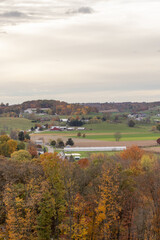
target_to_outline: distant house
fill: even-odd
[[[60,119],[61,122],[68,122],[68,119]]]
[[[143,121],[147,116],[147,114],[140,113],[138,114],[130,114],[129,113],[128,118],[132,118],[136,120],[137,121]]]
[[[84,130],[86,129],[83,127],[78,127],[77,130],[81,130],[79,131]]]
[[[53,126],[49,129],[52,131],[62,131],[62,129],[58,126]]]
[[[43,145],[43,140],[39,139],[40,140],[35,140],[35,144],[38,145]]]
[[[29,108],[25,110],[24,109],[24,113],[33,114],[31,113],[36,113],[37,109],[35,108]]]
[[[60,126],[59,128],[63,131],[67,129],[67,127],[65,126]]]
[[[24,113],[26,113],[30,114],[37,113],[37,109],[38,109],[42,112],[40,113],[44,112],[48,112],[47,111],[51,109],[49,108],[29,108],[25,110],[24,109]]]
[[[41,127],[37,127],[35,130],[35,133],[38,133],[40,128]]]
[[[49,129],[52,131],[62,131],[67,130],[67,127],[65,126],[53,126]]]
[[[71,127],[67,128],[67,131],[74,131],[76,129],[74,127]]]

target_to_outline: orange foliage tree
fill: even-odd
[[[137,146],[133,146],[127,149],[122,152],[121,151],[120,157],[124,160],[128,160],[130,161],[132,166],[137,166],[138,162],[142,157],[144,153],[144,151]]]
[[[85,169],[86,168],[89,166],[89,160],[87,158],[83,158],[79,160],[78,163],[80,167]]]

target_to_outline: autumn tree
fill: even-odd
[[[86,240],[88,239],[87,234],[88,236],[87,222],[88,224],[86,213],[85,211],[87,207],[85,206],[87,205],[85,201],[81,195],[79,194],[78,193],[75,199],[73,215],[74,222],[72,228],[72,235],[71,239],[79,240],[82,239]]]
[[[42,194],[40,202],[38,204],[38,210],[39,212],[37,218],[37,226],[38,236],[38,240],[50,240],[52,235],[52,222],[55,215],[55,202],[54,198],[51,193],[52,192],[49,185],[46,182],[44,186],[44,191]]]
[[[142,157],[144,153],[144,151],[137,146],[133,146],[127,149],[122,152],[121,152],[120,156],[123,160],[128,161],[128,165],[130,162],[133,166],[137,166],[138,163]]]
[[[24,150],[25,148],[25,143],[20,141],[21,142],[18,142],[17,146],[17,150]]]
[[[37,149],[35,144],[31,143],[30,143],[27,148],[28,151],[31,155],[33,159],[35,156],[35,159],[38,155]]]
[[[87,158],[83,158],[79,160],[78,163],[80,167],[85,169],[86,168],[89,166],[89,160]]]
[[[33,197],[32,194],[33,188],[31,191],[29,184],[25,189],[25,185],[21,184],[16,184],[18,185],[6,186],[4,200],[6,206],[7,218],[6,222],[7,226],[6,226],[8,234],[8,239],[10,240],[14,240],[21,239],[19,240],[37,239],[37,233],[35,228],[36,222],[36,216],[34,206],[35,202]],[[26,197],[28,197],[32,198],[32,200],[28,206],[27,202],[28,202]]]
[[[10,134],[10,138],[14,140],[17,140],[18,138],[18,132],[15,130],[11,130]]]
[[[81,137],[81,133],[79,131],[77,134],[77,137]]]
[[[11,153],[11,158],[12,160],[21,162],[30,161],[32,158],[31,154],[27,151],[25,150],[21,150],[17,151],[12,154]]]
[[[41,162],[42,165],[49,184],[51,189],[52,195],[54,197],[55,201],[55,214],[52,225],[54,225],[53,233],[56,239],[58,239],[61,231],[61,227],[62,221],[65,215],[66,208],[66,204],[64,196],[65,194],[64,184],[62,171],[61,168],[61,160],[58,156],[57,153],[52,154],[50,153],[46,153],[40,156]]]
[[[10,157],[11,154],[15,151],[16,151],[17,147],[17,141],[11,139],[6,135],[4,135],[0,137],[0,155],[2,155],[6,157]]]
[[[95,226],[97,230],[97,239],[115,239],[115,238],[114,226],[118,220],[118,215],[121,208],[120,209],[119,202],[119,198],[118,193],[119,189],[118,174],[118,169],[116,168],[112,169],[111,167],[109,170],[107,166],[107,170],[104,164],[103,168],[101,185],[99,187],[99,199],[97,203],[96,214],[96,218],[95,222],[96,222]]]
[[[17,141],[11,139],[7,141],[8,149],[8,153],[9,157],[13,152],[15,152],[17,148]]]

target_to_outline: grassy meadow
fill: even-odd
[[[31,128],[34,124],[29,120],[24,118],[20,118],[4,117],[0,117],[0,131],[2,131],[2,130],[6,132],[7,133],[9,133],[12,129],[16,130],[14,129],[21,130],[27,130]]]
[[[84,138],[89,139],[91,139],[109,141],[115,141],[115,136],[114,136],[116,132],[119,132],[121,135],[120,141],[127,141],[146,140],[155,140],[160,137],[160,133],[151,131],[152,129],[152,124],[147,124],[143,125],[139,124],[136,124],[135,127],[128,127],[127,123],[108,123],[102,122],[104,123],[96,124],[87,124],[90,126],[86,126],[86,128],[89,127],[94,130],[89,131],[85,131],[86,137]]]

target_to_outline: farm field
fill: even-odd
[[[158,133],[134,133],[136,134],[132,133],[122,133],[121,135],[121,139],[118,141],[128,141],[145,140],[158,140],[156,139],[160,137],[160,134]],[[104,135],[106,134],[100,135],[102,134],[90,135],[89,134],[84,138],[88,139],[92,139],[106,141],[115,141],[115,139],[114,134],[110,134],[110,135],[108,134]],[[72,136],[73,138],[75,137],[73,136]]]
[[[84,133],[113,133],[117,132],[126,133],[138,133],[136,132],[140,133],[147,132],[151,131],[152,125],[136,125],[134,128],[128,127],[127,123],[115,123],[101,122],[103,123],[91,124],[86,124],[83,126],[87,129],[86,130],[81,132]],[[67,134],[65,135],[72,133],[77,133],[77,131],[73,131],[69,132],[65,131],[63,132],[64,133],[60,132],[57,134]],[[46,131],[43,133],[49,133],[53,134],[54,132],[52,131]],[[56,133],[58,132],[55,132],[55,135]]]
[[[81,132],[82,135],[85,134],[85,139],[99,140],[104,141],[115,141],[115,136],[113,135],[117,132],[121,133],[121,136],[120,141],[125,141],[152,140],[156,140],[160,137],[160,133],[151,131],[153,125],[149,124],[143,125],[138,124],[134,127],[132,128],[127,126],[127,123],[113,123],[101,122],[103,123],[93,124],[86,124],[83,126],[87,129]],[[41,133],[42,134],[50,134],[59,137],[66,137],[78,138],[83,139],[83,137],[77,137],[77,135],[78,131],[72,131],[70,132],[66,131],[60,132],[46,131]]]
[[[4,117],[0,117],[0,131],[4,130],[4,131],[8,133],[12,130],[11,129],[23,130],[27,130],[31,128],[34,124],[29,120],[28,119],[20,118]]]
[[[144,140],[120,141],[119,142],[113,141],[105,141],[92,139],[78,138],[73,138],[75,147],[108,147],[121,146],[125,146],[129,147],[133,145],[137,145],[141,147],[148,147],[157,145],[155,140]],[[39,139],[43,139],[44,143],[46,144],[50,142],[50,140],[56,140],[59,138],[61,138],[64,142],[65,143],[67,141],[68,137],[66,136],[62,136],[51,134],[31,134],[31,140],[34,141],[38,140]]]

